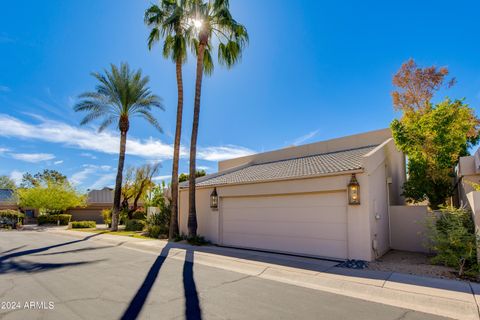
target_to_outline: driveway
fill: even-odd
[[[152,252],[137,250],[102,241],[94,241],[94,234],[82,238],[36,231],[11,232],[0,232],[0,314],[0,319],[176,319],[354,319],[447,319],[441,317],[292,285],[195,263],[193,252],[187,250],[186,255],[190,262],[162,257]]]

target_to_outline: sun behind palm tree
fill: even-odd
[[[152,93],[148,85],[149,79],[147,76],[143,77],[141,70],[132,71],[127,63],[122,63],[119,68],[111,63],[110,71],[106,70],[101,74],[96,72],[92,74],[98,81],[95,91],[85,92],[78,97],[82,100],[73,107],[76,112],[88,112],[81,122],[81,126],[96,120],[102,120],[98,129],[99,133],[112,124],[116,124],[120,133],[120,148],[112,214],[112,230],[118,230],[119,215],[121,198],[121,188],[126,149],[127,136],[130,126],[130,118],[134,116],[139,116],[146,120],[161,132],[163,130],[151,112],[153,107],[164,110],[160,97]]]

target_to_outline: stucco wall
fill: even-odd
[[[222,208],[222,197],[249,196],[275,195],[282,194],[306,194],[319,192],[342,191],[346,191],[346,187],[350,179],[351,174],[344,174],[340,175],[317,178],[302,179],[243,185],[223,186],[217,187],[217,192],[219,196],[219,211],[212,211],[209,205],[210,194],[214,188],[201,188],[197,189],[197,207],[198,233],[214,243],[218,243],[219,239],[219,218]],[[361,205],[347,207],[347,222],[348,252],[349,258],[368,260],[372,259],[369,216],[367,201],[363,201]],[[180,194],[179,219],[180,233],[188,234],[187,224],[188,218],[188,189],[181,189]],[[361,186],[366,184],[365,176],[359,172],[357,178]],[[360,196],[366,198],[366,190],[360,187]],[[348,199],[344,199],[344,205]],[[308,202],[304,205],[308,206]]]
[[[430,252],[424,245],[427,240],[426,236],[427,234],[427,229],[426,225],[427,219],[433,218],[432,213],[429,213],[427,206],[390,206],[391,242],[391,248],[394,249],[415,252]]]
[[[93,206],[89,206],[85,208],[78,208],[68,209],[66,213],[72,215],[72,221],[83,221],[87,220],[90,221],[94,221],[98,224],[102,224],[104,223],[103,218],[101,214],[102,210],[107,208],[111,208],[111,204],[98,204],[100,205]]]

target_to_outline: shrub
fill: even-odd
[[[147,215],[145,211],[139,209],[132,213],[132,219],[141,220],[145,220],[147,219]]]
[[[436,252],[436,256],[432,260],[433,263],[441,264],[455,268],[461,277],[466,273],[475,272],[478,268],[476,257],[476,239],[474,223],[470,212],[464,209],[459,209],[451,207],[441,208],[440,215],[436,222],[429,225],[430,233],[430,238],[432,242],[431,248]]]
[[[207,245],[211,243],[208,241],[202,236],[197,235],[193,237],[187,237],[189,236],[182,234],[184,235],[177,235],[174,240],[176,242],[183,241],[181,240],[186,240],[189,244],[198,246]]]
[[[149,237],[158,239],[159,238],[164,238],[168,237],[168,228],[164,227],[166,226],[154,225],[148,225],[147,223],[146,232],[147,236]]]
[[[71,223],[71,227],[74,228],[96,228],[96,222],[94,221],[74,221],[72,222]]]
[[[20,224],[22,223],[24,216],[25,218],[24,214],[18,211],[12,210],[0,210],[0,225],[4,225],[14,227],[18,224],[22,225]]]
[[[110,209],[103,209],[101,213],[104,223],[108,225],[108,227],[110,227],[112,222],[112,210]]]
[[[145,228],[146,224],[146,222],[142,220],[132,219],[131,220],[127,220],[125,230],[128,231],[141,231]]]
[[[44,215],[40,215],[37,220],[39,225],[48,224],[57,224],[57,221],[60,221],[60,225],[68,225],[71,220],[72,215],[68,214],[46,214]]]

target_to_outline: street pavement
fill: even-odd
[[[81,237],[37,231],[9,231],[0,233],[0,319],[153,319],[353,319],[357,320],[432,319],[448,319],[437,316],[293,285],[196,263],[194,251],[186,250],[185,259],[166,258],[168,246],[156,253],[124,247],[121,242],[114,244],[103,241],[94,241],[97,235],[86,234]]]

